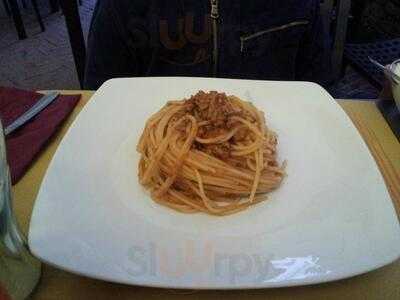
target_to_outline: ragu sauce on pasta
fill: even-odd
[[[286,174],[285,163],[277,163],[277,136],[266,124],[264,114],[252,104],[236,97],[214,91],[208,92],[201,91],[187,99],[168,102],[162,109],[150,117],[136,148],[141,155],[139,166],[139,182],[151,192],[152,199],[158,203],[184,213],[201,212],[219,216],[233,214],[266,199],[269,192],[279,187]]]

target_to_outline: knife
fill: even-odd
[[[27,111],[19,117],[13,122],[8,126],[6,127],[4,131],[5,135],[9,134],[23,125],[34,117],[39,113],[51,103],[59,96],[59,93],[55,92],[53,92],[43,96]]]
[[[389,68],[385,66],[384,66],[375,60],[368,56],[368,58],[370,61],[371,62],[381,70],[381,71],[386,72],[390,75],[394,82],[394,83],[399,84],[400,84],[400,76],[395,73]]]

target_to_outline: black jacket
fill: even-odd
[[[109,78],[139,76],[183,76],[222,77],[256,79],[307,80],[326,83],[329,73],[329,39],[322,25],[319,15],[319,0],[146,0],[98,0],[95,10],[88,40],[88,53],[85,80],[85,86],[89,89],[96,89]]]

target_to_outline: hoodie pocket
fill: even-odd
[[[270,27],[250,32],[245,33],[240,36],[240,51],[246,56],[259,56],[266,52],[273,51],[277,52],[282,48],[287,48],[293,46],[298,46],[299,42],[309,23],[309,20],[300,20],[296,21],[290,22],[284,24]]]
[[[296,68],[296,61],[299,49],[309,27],[309,21],[305,20],[295,20],[272,26],[266,26],[260,23],[252,26],[245,29],[240,36],[240,43],[241,63],[240,67],[241,76],[247,78],[272,79],[282,79],[289,80],[294,79]]]

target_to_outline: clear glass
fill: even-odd
[[[7,163],[6,154],[5,142],[2,124],[0,123],[0,295],[3,288],[11,299],[24,299],[33,291],[40,277],[41,271],[41,265],[39,261],[30,254],[25,237],[21,233],[17,225],[12,207],[11,180]]]
[[[392,79],[391,81],[392,89],[392,93],[398,109],[400,112],[400,83],[395,83]],[[396,60],[390,65],[391,70],[396,74],[399,76],[400,76],[400,59]]]

